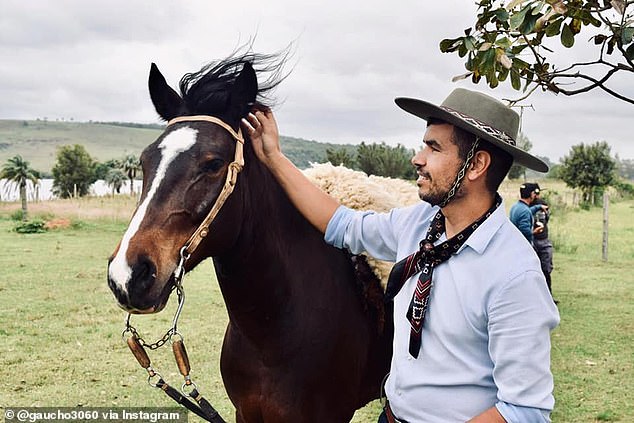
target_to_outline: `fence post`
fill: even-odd
[[[602,253],[602,257],[603,261],[608,261],[608,217],[609,195],[606,189],[603,195],[603,236]]]

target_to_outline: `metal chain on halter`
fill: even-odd
[[[471,162],[474,156],[476,150],[479,144],[480,138],[477,136],[469,152],[468,153],[464,163],[458,173],[452,187],[443,201],[439,205],[440,209],[441,208],[445,207],[456,194],[466,174],[467,169]]]

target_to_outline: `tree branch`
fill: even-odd
[[[556,78],[576,78],[585,79],[592,82],[592,84],[582,88],[574,90],[568,90],[557,87],[562,94],[570,96],[589,91],[595,88],[599,88],[605,91],[611,95],[623,101],[634,104],[634,99],[629,98],[618,93],[605,86],[604,84],[612,75],[618,71],[616,68],[609,71],[599,80],[584,74],[576,73],[578,74],[557,74],[552,76],[551,83]]]

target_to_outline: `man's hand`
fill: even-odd
[[[259,159],[268,166],[276,159],[280,159],[283,155],[281,151],[279,140],[279,133],[276,121],[271,110],[269,109],[263,111],[255,111],[249,114],[246,119],[242,119],[242,126],[249,135],[255,152]]]
[[[533,232],[534,235],[542,233],[544,230],[544,224],[540,222],[537,222],[535,227],[532,232]]]
[[[339,203],[316,186],[289,160],[281,153],[278,128],[272,112],[267,109],[254,111],[248,115],[246,119],[242,119],[242,127],[249,136],[256,155],[271,172],[287,194],[292,202],[307,220],[320,231],[324,233],[330,220],[338,207]]]

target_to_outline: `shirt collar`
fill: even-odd
[[[473,233],[465,242],[458,252],[458,253],[468,246],[474,250],[479,254],[482,254],[493,237],[495,235],[506,219],[504,200],[502,202],[497,208]]]

